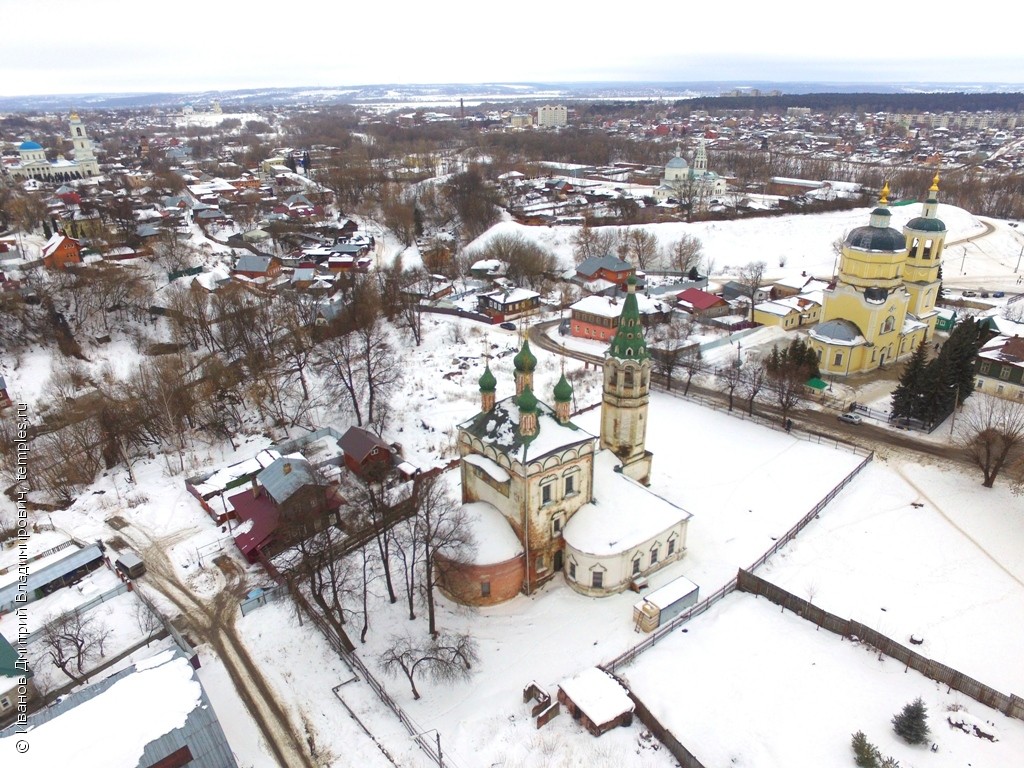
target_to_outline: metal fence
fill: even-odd
[[[239,606],[242,614],[244,616],[278,598],[282,591],[274,587],[270,587],[257,590],[255,594],[251,593],[245,600],[241,601]]]
[[[260,561],[268,573],[277,581],[279,586],[287,590],[295,602],[298,608],[318,629],[334,650],[356,676],[361,676],[385,706],[392,711],[409,733],[411,737],[431,760],[441,768],[447,765],[451,768],[459,767],[447,754],[443,759],[439,749],[427,735],[427,731],[413,720],[389,694],[385,688],[354,652],[354,645],[344,633],[340,632],[320,615],[309,602],[299,589],[290,584],[267,558],[261,557]]]
[[[747,571],[741,570],[737,576],[738,589],[753,594],[766,597],[770,601],[827,630],[844,637],[853,637],[928,677],[970,697],[1013,718],[1024,720],[1024,699],[1012,694],[1004,694],[956,670],[926,657],[906,647],[883,634],[852,619],[843,619]]]

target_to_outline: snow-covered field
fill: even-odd
[[[896,756],[902,768],[1006,768],[1020,764],[1024,749],[1024,723],[1007,717],[922,676],[866,646],[827,632],[763,599],[737,592],[657,645],[634,664],[618,671],[659,720],[705,765],[744,768],[816,768],[820,766],[852,766],[851,734],[859,730],[886,755]],[[919,696],[927,706],[930,743],[938,744],[935,753],[927,746],[909,746],[893,733],[891,717]],[[960,719],[994,736],[993,742],[948,726],[947,717]]]
[[[686,233],[700,239],[712,278],[734,276],[739,267],[756,259],[767,262],[766,281],[803,272],[813,276],[828,277],[834,274],[836,254],[832,244],[855,228],[868,224],[870,208],[810,215],[797,215],[719,222],[671,223],[637,226],[653,233],[663,249]],[[1024,238],[1004,222],[983,220],[963,209],[940,203],[938,217],[947,225],[944,278],[947,286],[982,286],[992,290],[1019,291],[1014,272]],[[472,250],[482,250],[490,239],[500,234],[520,234],[553,252],[566,269],[573,264],[572,243],[577,227],[531,227],[504,221],[490,229],[468,247]],[[899,230],[911,219],[921,214],[921,205],[892,206],[891,226]],[[996,228],[991,235],[961,245],[957,242],[984,234],[986,221]]]

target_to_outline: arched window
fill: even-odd
[[[895,323],[895,318],[893,315],[889,315],[885,320],[882,327],[881,333],[886,333],[890,332],[894,329]]]

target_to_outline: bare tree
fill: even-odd
[[[733,410],[735,392],[743,380],[743,372],[741,366],[730,364],[718,371],[718,377],[724,390],[728,393],[729,403],[729,411]]]
[[[380,663],[384,672],[392,677],[402,673],[409,682],[414,699],[419,699],[420,695],[416,687],[415,678],[418,672],[425,673],[432,681],[450,684],[469,679],[472,667],[478,658],[475,640],[470,635],[441,633],[424,644],[417,643],[410,635],[392,636],[388,648],[381,656]]]
[[[741,380],[740,389],[746,401],[748,415],[753,415],[754,405],[764,388],[766,383],[767,373],[762,361],[753,360],[744,365],[742,369],[743,374]]]
[[[394,352],[385,323],[374,312],[360,319],[353,330],[339,334],[317,345],[314,365],[327,382],[326,387],[329,395],[346,400],[350,404],[358,425],[380,425],[379,417],[386,414],[389,399],[402,379],[401,360]]]
[[[612,228],[599,228],[591,227],[588,223],[584,223],[571,239],[575,261],[578,264],[591,257],[599,257],[608,255],[616,249],[618,241],[617,231]]]
[[[695,351],[683,357],[681,363],[684,373],[686,382],[683,395],[687,395],[692,381],[694,377],[702,373],[707,368],[699,347]]]
[[[684,233],[680,238],[669,246],[667,250],[666,259],[671,269],[687,274],[699,265],[704,252],[700,239],[696,236]]]
[[[344,636],[343,626],[353,612],[347,605],[360,590],[361,576],[351,559],[343,557],[344,534],[334,525],[330,524],[311,536],[305,536],[307,520],[291,522],[285,534],[287,539],[297,540],[293,547],[280,556],[283,566],[282,571],[293,587],[303,587],[320,610],[322,616],[340,636]]]
[[[655,266],[659,255],[659,245],[657,237],[647,229],[634,227],[627,227],[620,237],[620,248],[624,251],[625,259],[631,262],[637,269],[646,270]]]
[[[110,629],[92,615],[70,611],[51,619],[44,624],[40,641],[52,663],[74,682],[79,682],[88,671],[87,667],[95,658],[104,656],[104,645],[111,633]]]
[[[744,295],[750,300],[750,319],[753,320],[754,312],[755,297],[761,286],[767,266],[764,261],[757,260],[740,267],[738,274],[737,281],[740,285]]]
[[[1024,405],[1018,402],[979,393],[964,404],[962,417],[956,427],[958,441],[967,457],[983,472],[983,487],[991,488],[1002,470],[1021,461],[1024,450]]]
[[[505,264],[507,269],[506,276],[517,285],[527,284],[532,288],[538,288],[556,269],[557,261],[552,253],[521,234],[502,234],[492,237],[481,250],[476,253],[479,259],[495,259]]]
[[[471,558],[475,548],[475,542],[466,522],[464,509],[452,497],[446,484],[439,475],[424,477],[419,483],[414,495],[417,520],[415,531],[423,556],[423,588],[425,593],[428,615],[428,631],[433,636],[437,635],[435,608],[435,591],[438,579],[438,567],[441,557],[450,562],[463,562]]]
[[[667,322],[656,325],[649,334],[649,345],[654,369],[665,377],[667,389],[672,390],[673,376],[680,366],[684,365],[684,360],[695,353],[693,345],[687,343],[693,328],[693,321],[677,312]]]

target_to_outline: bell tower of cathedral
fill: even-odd
[[[621,460],[623,473],[645,485],[649,483],[652,455],[645,447],[650,385],[651,361],[644,337],[635,291],[637,282],[634,275],[627,280],[627,293],[616,333],[605,355],[600,443],[601,448],[610,450]]]
[[[87,135],[85,128],[78,114],[73,112],[69,118],[71,138],[74,149],[75,161],[82,176],[91,176],[98,175],[99,171],[91,140]]]
[[[940,286],[939,275],[947,231],[945,225],[937,216],[939,175],[936,173],[920,216],[910,220],[904,227],[908,256],[903,277],[910,299],[908,310],[920,321],[928,325],[925,340],[930,339],[934,331],[937,318],[936,304]]]

